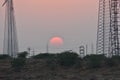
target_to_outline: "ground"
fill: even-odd
[[[13,69],[11,65],[11,60],[9,59],[5,59],[7,60],[0,60],[0,80],[120,80],[120,66],[112,67],[106,67],[95,69],[87,69],[76,67],[66,67],[60,66],[56,64],[54,64],[54,65],[50,63],[46,60],[40,59],[27,59],[25,66],[19,71],[14,71],[14,67]]]

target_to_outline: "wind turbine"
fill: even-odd
[[[8,54],[10,56],[15,58],[16,56],[17,58],[18,50],[17,33],[16,30],[15,18],[14,13],[13,0],[5,0],[5,1],[2,6],[5,6],[5,22],[4,37],[4,41],[3,54]]]
[[[4,6],[6,4],[8,0],[5,0],[5,1],[2,6]]]

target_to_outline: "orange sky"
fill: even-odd
[[[32,16],[37,15],[45,15],[50,16],[59,14],[60,15],[66,15],[64,16],[69,15],[69,16],[72,15],[70,16],[75,15],[81,14],[80,15],[82,14],[91,13],[93,12],[89,10],[92,9],[90,8],[96,9],[95,6],[96,8],[96,3],[98,2],[94,2],[98,0],[95,0],[90,1],[80,0],[14,0],[14,2],[15,8],[17,13],[20,13],[20,15],[24,15],[27,16],[24,14],[29,14],[27,15],[31,14]]]

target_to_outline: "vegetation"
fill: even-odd
[[[120,63],[120,56],[114,56],[110,58],[107,58],[106,63],[109,67],[118,66]]]
[[[118,66],[120,63],[120,56],[106,57],[103,55],[99,55],[91,54],[93,55],[88,55],[81,59],[77,53],[69,51],[64,51],[66,52],[62,52],[58,54],[52,54],[44,53],[33,56],[32,59],[36,59],[40,60],[38,59],[42,60],[41,59],[45,61],[46,61],[46,65],[49,66],[47,67],[53,70],[58,66],[61,66],[69,68],[73,66],[79,68],[84,68],[88,69],[89,68],[94,68],[92,69],[96,68],[107,67],[107,66],[111,67]],[[11,63],[12,67],[15,71],[21,71],[22,68],[24,68],[25,63],[26,65],[26,61],[27,57],[26,59],[28,53],[26,52],[21,52],[18,56],[17,58],[13,59]],[[1,57],[0,55],[0,59],[4,59],[10,56],[5,55],[2,55]]]
[[[14,70],[15,71],[21,71],[21,70],[24,66],[26,62],[25,59],[21,58],[14,58],[11,62],[12,67]]]
[[[84,58],[85,62],[86,61],[88,68],[98,68],[102,67],[102,64],[103,66],[105,59],[106,61],[106,57],[103,55],[97,55],[91,54],[93,55],[88,55],[85,57]]]
[[[57,59],[59,64],[63,66],[72,66],[77,63],[75,62],[78,62],[78,54],[74,52],[66,51],[67,52],[62,52],[62,53],[57,55]]]
[[[77,53],[70,51],[64,51],[66,52],[62,52],[58,54],[56,54],[42,53],[31,57],[31,59],[33,59],[42,60],[46,62],[47,63],[45,64],[53,70],[58,66],[67,67],[69,68],[73,66],[78,68],[82,68],[86,69],[91,68],[95,68],[108,67],[106,66],[111,67],[118,66],[120,63],[120,56],[107,57],[103,55],[99,55],[91,54],[93,55],[88,55],[81,59]],[[17,58],[13,59],[12,59],[11,63],[12,67],[15,71],[19,71],[23,68],[24,68],[25,63],[26,65],[27,54],[29,53],[25,52],[21,52],[18,56]],[[5,59],[10,57],[7,55],[0,55],[0,59]]]
[[[5,54],[1,54],[0,57],[0,59],[7,59],[11,58],[9,55]]]
[[[22,52],[18,54],[18,58],[27,58],[28,52],[24,51],[25,52]]]
[[[12,68],[16,71],[21,71],[22,67],[23,69],[25,64],[26,64],[26,60],[28,53],[26,52],[22,52],[20,53],[19,53],[17,58],[13,58],[11,62]]]
[[[51,58],[55,58],[56,55],[54,54],[45,53],[41,53],[32,57],[35,59],[46,59]]]

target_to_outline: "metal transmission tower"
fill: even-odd
[[[6,54],[10,55],[12,57],[17,57],[18,50],[17,35],[16,31],[15,18],[14,13],[13,0],[5,0],[4,4],[2,5],[5,6],[5,24],[4,39],[4,44],[3,53]]]
[[[113,56],[114,55],[120,55],[120,50],[119,46],[120,48],[119,44],[120,40],[119,41],[120,33],[119,35],[120,31],[119,33],[120,28],[119,30],[120,26],[120,0],[99,0],[99,10],[98,21],[98,25],[97,40],[97,54],[103,54],[109,57]]]

